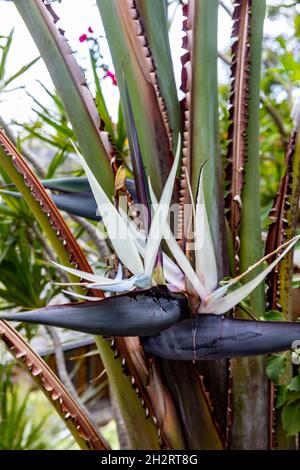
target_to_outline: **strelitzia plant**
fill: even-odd
[[[194,212],[196,229],[195,236],[196,272],[178,244],[167,222],[176,173],[180,157],[181,141],[179,136],[175,160],[158,204],[149,180],[149,190],[156,208],[149,229],[148,236],[136,227],[134,223],[122,209],[117,210],[105,193],[81,155],[77,154],[86,173],[103,222],[120,263],[115,278],[105,277],[54,263],[60,268],[84,281],[78,284],[82,287],[114,293],[136,292],[135,299],[141,309],[139,291],[143,289],[142,296],[151,295],[151,290],[160,285],[166,292],[166,301],[164,309],[159,301],[156,311],[141,311],[138,319],[134,319],[136,313],[130,308],[126,311],[124,304],[115,313],[111,308],[119,299],[104,299],[71,293],[75,297],[93,302],[93,304],[85,303],[75,306],[52,306],[25,313],[2,315],[3,319],[58,326],[100,335],[127,336],[152,336],[167,329],[168,353],[162,346],[164,334],[146,341],[148,352],[153,352],[150,345],[154,345],[156,355],[173,359],[175,351],[171,343],[174,334],[171,325],[176,323],[176,331],[183,326],[185,341],[182,347],[175,333],[176,346],[179,350],[178,359],[185,360],[258,354],[285,350],[298,338],[300,327],[293,325],[290,332],[288,324],[284,324],[285,331],[290,333],[283,336],[278,323],[273,325],[279,332],[278,339],[280,343],[275,344],[275,336],[271,339],[272,345],[266,339],[272,332],[270,323],[264,325],[251,321],[252,341],[248,338],[248,346],[242,348],[239,340],[232,352],[226,344],[227,337],[223,334],[219,339],[220,352],[217,344],[210,350],[207,345],[208,339],[212,344],[218,340],[219,331],[213,328],[214,320],[208,319],[212,326],[208,336],[201,332],[201,326],[206,324],[206,314],[222,315],[238,305],[258,286],[300,239],[300,235],[293,238],[259,261],[244,273],[218,287],[217,266],[208,220],[203,191],[203,179],[200,175],[198,194]],[[177,300],[178,309],[168,309],[174,290],[188,297],[190,289],[199,299],[195,310],[190,313],[201,315],[200,320],[195,322],[195,317],[177,325],[178,321],[187,317],[190,309],[183,295],[181,301]],[[228,293],[227,291],[266,260],[282,250],[282,252],[272,263],[250,281]],[[241,329],[246,328],[245,322],[229,321],[230,342],[237,342]],[[176,261],[174,262],[163,252],[159,258],[159,252],[163,236]],[[263,336],[259,339],[260,349],[256,346],[257,340],[254,327],[254,323]],[[132,274],[129,278],[122,279],[123,266]],[[192,333],[198,331],[198,322],[200,331],[200,345]],[[140,182],[145,181],[145,175],[141,175]],[[226,324],[226,318],[222,318],[222,323]],[[189,350],[185,348],[190,340]],[[190,328],[191,336],[185,329]],[[184,288],[189,282],[190,288]],[[155,347],[156,341],[161,347]],[[235,324],[239,330],[234,331]],[[262,333],[266,328],[266,336]]]
[[[94,335],[112,387],[117,398],[133,448],[207,449],[275,447],[274,422],[268,409],[274,406],[274,395],[269,394],[263,355],[289,349],[300,334],[298,323],[257,321],[250,317],[262,318],[265,311],[265,296],[262,282],[272,271],[284,258],[289,260],[278,276],[285,281],[285,295],[289,296],[292,261],[288,255],[297,242],[295,215],[299,199],[299,189],[297,184],[299,149],[297,123],[290,144],[286,182],[281,191],[274,223],[276,235],[268,244],[266,257],[262,251],[259,202],[259,96],[262,32],[265,13],[265,0],[237,1],[234,13],[231,110],[226,175],[225,212],[223,200],[222,169],[218,138],[217,38],[218,1],[214,0],[190,0],[183,10],[184,47],[187,51],[182,60],[182,88],[185,98],[179,106],[168,39],[168,25],[165,2],[158,0],[97,0],[115,67],[130,148],[135,200],[126,187],[126,179],[120,186],[120,176],[124,171],[87,89],[86,84],[64,37],[54,24],[59,20],[51,5],[40,0],[14,1],[25,21],[45,61],[77,137],[80,152],[76,150],[89,182],[89,198],[98,208],[97,218],[101,218],[116,256],[117,276],[100,276],[94,273],[52,200],[4,134],[0,132],[0,163],[33,211],[60,260],[59,267],[67,273],[76,292],[70,294],[86,301],[1,316],[6,319],[53,325],[88,332]],[[179,204],[177,230],[167,221],[171,202]],[[136,202],[145,208],[139,215],[140,228],[134,223],[137,217]],[[290,231],[283,231],[281,224],[287,214]],[[62,191],[74,180],[55,183]],[[77,203],[75,197],[65,209],[72,211]],[[208,364],[201,359],[221,359]],[[276,288],[273,295],[274,302],[278,296]],[[234,319],[227,313],[234,309]],[[102,335],[113,337],[109,342]],[[263,269],[264,260],[270,265]]]

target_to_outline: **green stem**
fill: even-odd
[[[246,154],[247,159],[245,167],[245,181],[242,194],[242,216],[240,230],[240,272],[244,271],[263,256],[263,248],[261,238],[260,203],[259,141],[259,115],[262,39],[266,5],[265,0],[253,0],[252,5],[250,50],[251,58],[249,117],[247,133],[248,137],[248,146]],[[232,360],[233,392],[233,423],[231,433],[231,449],[265,449],[268,445],[268,383],[265,372],[265,357],[260,357]],[[265,310],[265,304],[264,285],[260,285],[250,296],[251,309],[259,314],[263,314]],[[245,314],[242,310],[237,310],[236,314],[237,318],[244,318]]]

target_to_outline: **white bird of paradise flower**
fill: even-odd
[[[143,231],[138,229],[135,223],[122,209],[118,211],[105,193],[76,147],[74,146],[88,179],[101,216],[114,249],[120,261],[133,275],[127,279],[122,279],[122,267],[120,263],[117,275],[114,279],[82,271],[54,263],[60,268],[86,281],[81,284],[89,289],[100,289],[107,292],[118,293],[130,291],[137,288],[146,289],[158,284],[157,278],[154,274],[157,256],[163,237],[177,263],[172,260],[163,252],[162,256],[163,274],[169,288],[184,292],[186,278],[200,298],[198,313],[205,313],[224,314],[233,308],[249,295],[265,278],[296,243],[300,239],[300,235],[295,237],[250,267],[242,274],[232,279],[218,287],[217,263],[206,210],[203,186],[203,171],[200,176],[197,200],[193,211],[194,215],[195,237],[195,271],[190,263],[175,238],[167,222],[171,199],[181,152],[181,139],[179,134],[176,156],[170,173],[158,204],[149,181],[149,188],[152,204],[155,209],[148,236]],[[227,291],[234,286],[245,276],[251,272],[269,258],[280,252],[283,251],[272,263],[251,280],[230,292]],[[116,226],[128,234],[127,238],[122,237],[116,238],[114,231]],[[71,293],[75,297],[91,300],[100,300],[96,297],[92,297]],[[75,285],[74,282],[67,285]]]

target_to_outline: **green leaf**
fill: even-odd
[[[42,121],[46,123],[55,130],[59,133],[68,138],[74,138],[74,131],[67,126],[67,125],[60,122],[56,122],[52,119],[46,115],[36,110],[32,110],[42,119]]]
[[[155,63],[160,91],[164,98],[173,135],[177,136],[181,130],[181,115],[179,107],[178,98],[174,74],[170,47],[169,43],[168,26],[168,14],[165,3],[160,0],[136,0],[137,9],[138,9],[146,35],[153,57]],[[176,152],[176,140],[173,144],[173,151]]]
[[[120,152],[124,151],[124,147],[126,139],[126,131],[124,118],[122,109],[121,102],[119,103],[118,112],[117,132],[117,136],[116,145]]]
[[[295,36],[300,37],[300,15],[298,14],[297,14],[294,19]]]
[[[286,320],[282,312],[280,312],[276,310],[272,310],[265,312],[265,314],[263,316],[266,321],[284,321]]]
[[[197,195],[201,169],[204,163],[208,162],[203,169],[203,180],[206,208],[218,266],[218,275],[222,278],[227,269],[227,261],[224,255],[224,248],[225,229],[223,213],[223,196],[220,183],[221,179],[222,165],[220,155],[218,136],[218,79],[217,75],[218,9],[218,0],[192,0],[189,4],[187,25],[188,29],[187,36],[187,48],[188,54],[183,56],[184,64],[183,71],[187,79],[186,87],[183,79],[183,88],[187,90],[185,129],[187,136],[184,143],[187,152],[185,165],[191,182],[192,191],[195,199]]]
[[[251,35],[250,40],[251,54],[251,58],[249,86],[250,99],[248,105],[248,121],[247,136],[248,144],[246,152],[246,160],[245,167],[244,184],[242,196],[242,216],[240,230],[240,271],[242,272],[261,258],[263,253],[263,247],[261,239],[260,198],[260,171],[259,166],[260,162],[259,145],[260,132],[259,125],[260,92],[263,30],[266,7],[266,0],[253,0],[251,8],[251,20],[250,29]],[[251,306],[253,311],[260,315],[265,311],[265,302],[264,287],[263,284],[251,294]],[[255,274],[260,271],[258,269]],[[243,315],[240,311],[239,314]]]
[[[25,2],[21,0],[15,0],[14,3],[25,22],[45,62],[55,86],[62,100],[84,156],[95,176],[102,186],[106,194],[112,195],[114,187],[113,176],[107,151],[103,142],[100,130],[100,120],[99,115],[80,68],[77,64],[66,39],[58,30],[51,15],[42,1],[29,0]]]
[[[99,77],[97,67],[97,63],[93,51],[94,50],[90,50],[90,57],[92,68],[93,74],[96,90],[96,105],[100,115],[105,124],[105,130],[110,133],[111,136],[114,137],[113,125],[109,114],[107,108],[102,91]]]
[[[282,415],[282,421],[283,427],[289,437],[296,434],[300,432],[300,401],[296,401],[298,402],[293,402],[287,405],[283,408]]]
[[[126,426],[126,430],[130,438],[130,442],[134,449],[153,449],[160,450],[157,434],[157,428],[151,419],[145,420],[145,411],[142,407],[141,402],[132,386],[131,377],[122,373],[122,358],[116,358],[112,359],[112,351],[109,342],[101,337],[97,336],[96,341],[105,369],[110,372],[109,378],[109,382],[117,399]]]
[[[295,391],[300,392],[300,376],[298,375],[294,377],[288,385],[287,387],[289,391]]]
[[[284,354],[280,354],[282,355],[271,356],[268,361],[267,370],[266,368],[267,375],[274,383],[278,383],[280,378],[285,372],[288,365],[288,359],[286,355]]]
[[[20,76],[24,73],[37,62],[40,58],[41,57],[37,57],[26,65],[25,65],[22,67],[15,73],[7,79],[4,82],[3,87],[5,87],[10,83]]]
[[[128,1],[110,0],[98,0],[97,2],[105,30],[117,77],[126,127],[130,129],[128,113],[126,111],[126,102],[124,76],[127,82],[137,129],[138,138],[141,148],[142,157],[147,174],[151,179],[156,195],[160,196],[172,165],[172,158],[170,154],[170,142],[167,127],[162,112],[162,108],[154,82],[153,74],[160,73],[153,65],[151,59],[142,43],[144,38],[138,37],[136,21],[132,19],[133,12]],[[165,89],[173,87],[175,83],[170,58],[168,42],[161,44],[161,53],[170,71],[165,75],[161,75],[165,81]],[[158,13],[164,8],[163,2],[155,0]],[[179,106],[177,102],[177,107],[171,111],[179,114]],[[177,135],[174,135],[174,148],[177,144]],[[156,21],[154,16],[149,18],[149,22]],[[168,41],[168,36],[164,33],[164,39]],[[160,26],[167,29],[167,23]]]
[[[286,402],[288,394],[288,390],[286,385],[278,385],[276,389],[276,409],[281,408]]]
[[[46,176],[47,180],[49,177],[49,179],[53,178],[54,175],[56,171],[64,162],[67,156],[66,153],[65,149],[60,150],[62,151],[58,151],[52,159],[48,167]]]
[[[14,30],[11,30],[11,31],[7,37],[7,40],[5,45],[3,48],[1,60],[0,65],[0,81],[4,80],[6,62],[11,45],[13,37]]]

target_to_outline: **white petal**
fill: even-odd
[[[207,294],[203,285],[197,276],[194,270],[176,240],[168,224],[166,222],[164,230],[164,237],[168,246],[180,268],[191,283],[197,292],[201,299],[205,299]],[[157,202],[156,197],[151,184],[149,184],[149,191],[152,204],[155,206]]]
[[[184,278],[183,273],[179,267],[163,252],[163,270],[165,278],[169,284],[176,286],[178,289],[183,290],[184,288]],[[144,230],[138,230],[137,226],[133,220],[129,218],[125,211],[120,210],[121,216],[127,221],[129,229],[131,233],[132,238],[136,240],[136,244],[140,254],[144,258],[145,254],[146,242],[146,238]],[[157,201],[151,186],[153,197],[152,203],[157,205]]]
[[[217,266],[214,248],[207,215],[205,203],[203,183],[203,169],[201,173],[198,191],[196,210],[195,233],[195,251],[196,271],[197,275],[204,285],[207,295],[216,288],[218,280],[217,273]]]
[[[197,292],[201,299],[204,299],[206,296],[206,292],[204,286],[199,279],[196,274],[194,270],[186,257],[185,253],[183,252],[171,231],[170,227],[166,223],[164,233],[164,237],[169,248],[177,262],[180,267]]]
[[[299,235],[288,242],[288,247],[264,270],[260,273],[253,279],[247,283],[221,298],[217,299],[217,300],[211,297],[208,301],[206,306],[202,307],[200,311],[203,313],[208,313],[221,314],[225,313],[233,308],[251,293],[265,278],[280,261],[290,250],[297,242],[300,238],[300,235]],[[282,245],[286,247],[286,244]],[[281,246],[277,251],[281,248]]]
[[[82,279],[84,279],[88,281],[97,283],[108,284],[114,283],[115,281],[114,279],[110,279],[102,276],[91,273],[89,273],[73,268],[61,265],[53,261],[52,262],[52,263],[61,269]]]
[[[119,280],[118,281],[122,280],[123,274],[122,266],[119,262],[116,278],[115,276],[115,280]]]
[[[116,209],[103,190],[83,158],[74,144],[73,144],[79,158],[80,162],[84,169],[88,178],[91,188],[104,224],[106,228],[109,237],[118,257],[125,266],[134,274],[143,273],[143,265],[135,243],[129,236],[128,228],[124,221]]]
[[[145,275],[151,276],[153,271],[157,255],[164,232],[164,228],[166,224],[174,186],[178,166],[181,152],[181,138],[179,134],[177,150],[173,165],[164,188],[157,209],[154,214],[148,236],[144,259],[145,267]]]
[[[149,277],[142,275],[135,275],[128,279],[117,281],[109,285],[105,284],[87,284],[86,287],[90,289],[98,289],[109,292],[119,293],[129,291],[136,287],[143,288],[147,288],[151,287],[151,280]]]
[[[206,300],[211,303],[218,299],[219,299],[225,295],[228,289],[229,289],[239,282],[247,275],[262,264],[265,261],[272,257],[279,252],[284,248],[290,245],[296,237],[295,237],[277,248],[273,252],[269,253],[258,261],[252,265],[243,273],[230,280],[223,285],[217,289],[210,295],[208,296]]]
[[[72,296],[76,298],[85,300],[90,301],[96,301],[103,300],[102,298],[87,296],[73,292],[65,291],[67,290],[62,290],[62,292],[68,295]]]
[[[121,207],[120,209],[120,214],[124,221],[127,225],[130,233],[131,238],[135,241],[137,248],[140,254],[144,257],[146,245],[146,238],[145,233],[143,230],[139,230],[136,224]]]
[[[166,281],[170,284],[175,286],[180,290],[184,290],[185,286],[185,280],[184,275],[182,271],[173,260],[168,257],[169,256],[164,253],[163,254],[163,270]]]

